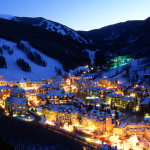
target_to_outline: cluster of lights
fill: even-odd
[[[50,120],[47,119],[45,123],[50,125],[54,125],[54,122]]]
[[[65,123],[63,127],[64,130],[71,132],[73,132],[73,126],[72,125],[68,125],[68,123]]]
[[[142,144],[140,145],[136,135],[132,136],[128,139],[123,139],[122,141],[118,135],[112,135],[114,136],[110,136],[109,141],[111,142],[113,146],[117,146],[117,149],[122,150],[120,149],[127,150],[131,149],[136,150],[142,150],[144,148]]]

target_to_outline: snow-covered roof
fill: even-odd
[[[136,91],[134,90],[136,89],[132,88],[128,90],[131,92]]]
[[[77,101],[81,103],[84,102],[81,98],[77,98]]]
[[[11,89],[13,87],[5,86],[0,86],[0,91],[1,89],[6,90]]]
[[[49,84],[43,84],[45,85],[41,85],[38,89],[43,89],[49,88],[53,87]]]
[[[12,93],[25,93],[25,90],[18,87],[14,87],[11,92]]]
[[[145,92],[144,95],[149,94],[150,96],[150,92]]]
[[[40,98],[44,98],[43,99],[47,97],[47,95],[43,94],[37,94],[37,96],[39,96]]]
[[[143,104],[149,104],[150,102],[150,98],[148,97],[147,97],[140,103]]]
[[[35,107],[37,111],[38,112],[42,112],[42,107]]]
[[[48,92],[50,93],[46,94],[47,96],[52,97],[56,96],[61,97],[62,95],[62,97],[66,95],[67,94],[63,93],[59,92],[60,93],[56,92]]]
[[[49,93],[45,95],[51,97],[57,96],[59,97],[63,96],[62,97],[66,95],[69,97],[73,97],[75,95],[71,93],[62,93],[61,90],[50,90],[46,93]]]
[[[16,17],[14,16],[13,16],[6,14],[0,14],[0,18],[4,19],[11,20]]]
[[[24,102],[28,99],[27,98],[23,98],[15,97],[9,97],[5,100],[8,101],[9,101],[13,104],[26,104],[26,102]]]
[[[66,95],[71,98],[72,97],[75,95],[72,93],[63,93]]]
[[[91,113],[95,115],[99,115],[100,113],[100,111],[96,110],[90,110]]]
[[[37,91],[35,90],[27,90],[26,93],[28,93],[32,94],[33,93],[37,93]]]
[[[106,88],[102,87],[88,87],[87,90],[91,91],[95,91],[106,90]]]
[[[108,92],[113,92],[115,90],[110,88],[105,90]]]
[[[136,97],[126,96],[127,97],[122,97],[122,100],[128,101],[132,100],[136,100]]]
[[[115,93],[109,93],[111,94],[107,94],[106,96],[111,97],[121,97],[123,95]]]
[[[49,108],[51,111],[62,111],[66,110],[66,112],[69,112],[70,109],[72,111],[69,113],[76,113],[78,110],[72,105],[50,105]]]

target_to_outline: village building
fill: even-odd
[[[7,99],[6,97],[5,104],[5,108],[9,113],[15,117],[23,115],[26,115],[28,109],[27,104],[27,98],[23,97],[25,98],[13,97],[8,97]]]
[[[12,97],[16,97],[23,98],[25,97],[25,90],[16,86],[12,88],[14,89],[11,90],[10,96]]]
[[[110,105],[111,106],[119,106],[121,103],[121,99],[122,95],[121,94],[113,93],[109,93],[111,94],[107,94],[106,97],[106,104]]]
[[[2,95],[2,99],[5,100],[8,96],[9,98],[12,88],[13,87],[7,86],[0,86],[0,91]]]
[[[137,105],[137,102],[136,97],[126,96],[127,97],[123,97],[122,96],[121,101],[120,103],[122,107],[126,108],[127,107],[131,107],[132,108]]]
[[[123,136],[135,134],[141,136],[145,136],[145,131],[150,125],[150,123],[138,122],[140,123],[130,123],[124,122],[126,123],[120,123],[120,125],[116,126],[114,126],[113,130],[113,134]]]
[[[146,97],[143,101],[142,100],[140,104],[141,104],[142,111],[143,110],[145,112],[150,112],[150,97]]]
[[[42,111],[42,116],[43,116],[47,119],[54,121],[58,121],[62,123],[72,123],[70,124],[74,123],[73,124],[77,123],[78,111],[71,105],[53,105],[55,106],[51,106],[48,108],[43,108]]]

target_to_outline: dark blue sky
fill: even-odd
[[[76,30],[89,30],[99,28],[108,25],[112,24],[129,20],[141,20],[145,19],[150,16],[150,0],[0,0],[0,14],[8,14],[17,16],[36,17],[43,17],[47,19],[61,23],[70,27]]]

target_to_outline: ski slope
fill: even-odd
[[[26,54],[17,48],[16,43],[11,42],[0,38],[0,47],[4,46],[2,45],[4,44],[9,46],[11,47],[9,48],[14,50],[14,52],[12,55],[8,54],[7,50],[4,50],[3,48],[3,55],[5,58],[7,64],[7,68],[0,68],[0,75],[3,75],[5,79],[6,78],[8,79],[6,80],[11,80],[18,81],[18,80],[23,78],[27,78],[31,80],[36,80],[47,79],[56,75],[55,68],[56,67],[60,69],[61,69],[62,73],[64,73],[63,67],[58,61],[47,56],[30,46],[30,45],[28,42],[22,41],[26,46],[31,48],[31,51],[35,51],[39,54],[40,54],[43,59],[47,62],[47,66],[45,67],[40,66],[31,61],[26,55]],[[25,60],[25,62],[29,63],[29,64],[31,67],[31,72],[26,72],[22,71],[20,67],[17,65],[16,60],[19,58],[21,58]],[[0,55],[2,55],[1,53]]]

